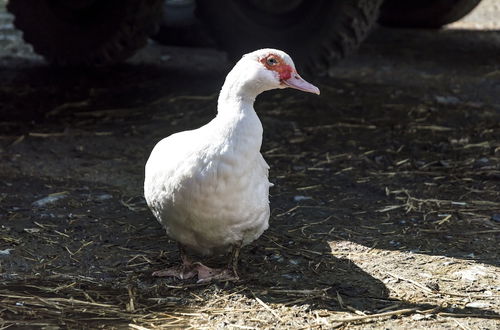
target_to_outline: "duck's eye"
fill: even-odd
[[[277,59],[273,57],[269,57],[268,59],[267,57],[267,64],[271,66],[278,64],[278,63]]]

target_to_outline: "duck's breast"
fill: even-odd
[[[209,254],[238,243],[247,244],[259,237],[268,226],[269,212],[269,195],[268,166],[259,151],[262,137],[262,127],[257,118],[257,126],[249,127],[248,123],[232,125],[222,132],[215,132],[208,126],[199,130],[177,134],[163,141],[154,149],[146,166],[145,194],[148,204],[158,220],[166,229],[168,235],[175,240],[201,253]],[[244,134],[249,128],[253,128],[253,134]]]
[[[168,223],[167,232],[173,238],[203,253],[209,253],[213,250],[221,249],[240,242],[244,245],[259,237],[268,226],[269,212],[269,192],[268,167],[259,152],[251,157],[238,157],[229,153],[222,152],[202,160],[198,168],[203,170],[194,171],[191,175],[186,175],[181,188],[174,192],[170,207],[165,211],[170,214],[165,217]]]

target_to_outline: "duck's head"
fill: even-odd
[[[248,87],[252,86],[260,92],[273,89],[292,88],[311,93],[321,94],[318,88],[305,80],[297,73],[295,66],[290,56],[281,50],[273,49],[261,49],[247,54],[242,57],[233,70],[239,73],[239,79],[245,80],[245,85]]]

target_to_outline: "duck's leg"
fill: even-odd
[[[237,268],[239,253],[241,247],[241,243],[233,246],[232,249],[229,262],[227,266],[223,268],[211,268],[204,265],[198,262],[193,264],[196,265],[196,269],[198,273],[198,283],[209,282],[213,280],[222,281],[235,281],[239,279]]]
[[[180,254],[180,258],[182,262],[181,265],[176,266],[157,271],[153,272],[151,276],[160,277],[175,277],[182,280],[189,279],[193,277],[198,273],[196,264],[191,262],[185,251],[184,247],[180,244],[178,244]]]
[[[238,278],[239,278],[238,273],[238,265],[239,255],[241,247],[241,242],[240,244],[233,246],[233,248],[231,252],[231,257],[230,262],[229,264],[232,270],[235,277]]]

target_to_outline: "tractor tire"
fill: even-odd
[[[356,49],[366,36],[377,19],[381,0],[276,0],[272,1],[264,0],[214,0],[210,1],[198,0],[197,5],[197,15],[211,31],[213,37],[223,51],[227,52],[231,60],[237,60],[245,53],[261,48],[279,48],[289,53],[299,67],[315,75],[325,75],[336,62]]]
[[[379,20],[380,24],[389,27],[414,28],[432,28],[436,29],[448,24],[456,21],[462,18],[472,11],[482,0],[408,0],[404,1],[400,0],[385,0],[381,8],[381,14]]]
[[[34,51],[43,56],[51,64],[66,66],[83,65],[99,66],[112,64],[125,60],[146,44],[149,36],[155,33],[161,16],[162,0],[108,0],[104,1],[94,0],[9,0],[7,8],[15,16],[14,23],[15,27],[22,31],[24,40],[33,46]]]

